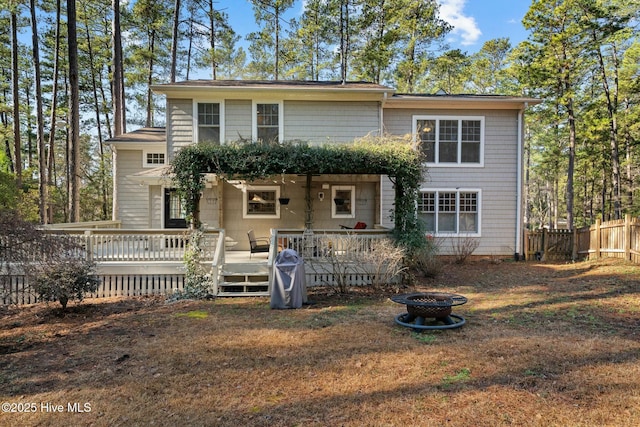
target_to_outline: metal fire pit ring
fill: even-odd
[[[389,298],[394,302],[405,305],[407,309],[407,313],[402,313],[396,316],[395,320],[399,325],[411,328],[417,331],[421,330],[438,329],[452,329],[460,327],[467,322],[462,316],[452,314],[452,307],[465,304],[468,301],[466,297],[456,294],[437,292],[428,292],[426,293],[414,293],[398,295]],[[426,319],[434,319],[428,323]]]

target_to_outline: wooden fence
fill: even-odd
[[[549,230],[529,231],[525,232],[525,256],[527,260],[558,261],[576,259],[594,259],[610,257],[626,259],[640,264],[640,219],[626,215],[624,219],[602,222],[598,220],[592,226],[577,229],[572,232],[567,230]]]

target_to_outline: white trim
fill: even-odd
[[[482,190],[477,188],[420,188],[419,193],[456,193],[456,229],[459,230],[460,208],[460,193],[477,193],[477,231],[475,232],[440,233],[434,231],[434,236],[439,237],[481,237],[482,233]],[[434,224],[437,229],[438,221],[438,197],[436,197],[435,204],[435,212]]]
[[[284,141],[284,104],[283,100],[263,99],[252,99],[252,140],[257,141],[258,130],[257,119],[257,104],[278,104],[278,142],[281,143]]]
[[[356,185],[333,185],[331,188],[331,200],[332,214],[332,218],[356,218],[356,213],[355,195]],[[336,196],[336,192],[343,190],[351,190],[351,201],[350,199],[351,213],[349,214],[336,213],[336,205],[334,201]]]
[[[430,167],[452,167],[477,168],[484,167],[485,128],[485,116],[446,115],[412,115],[412,139],[414,143],[417,142],[417,134],[418,136],[417,123],[418,120],[434,120],[436,123],[436,140],[434,157],[435,161],[425,163]],[[438,139],[440,123],[441,120],[454,120],[458,121],[458,135],[457,162],[439,162],[439,146]],[[475,163],[461,162],[462,148],[461,149],[462,137],[462,121],[466,120],[471,121],[480,121],[480,145],[479,162]]]
[[[199,140],[199,133],[198,110],[198,104],[219,104],[219,112],[220,116],[219,121],[220,139],[219,144],[225,144],[225,103],[224,99],[208,99],[204,98],[202,99],[193,99],[192,105],[193,115],[192,113],[193,133],[193,143],[197,144]]]
[[[163,148],[155,149],[148,148],[142,150],[142,168],[154,168],[164,166],[167,164],[167,156],[166,152]],[[165,157],[163,163],[147,163],[147,154],[161,154]]]
[[[261,185],[245,185],[242,187],[243,209],[242,214],[244,219],[280,219],[280,204],[278,200],[280,197],[281,186]],[[248,202],[247,198],[248,190],[255,191],[275,191],[275,198],[274,202],[275,206],[275,214],[262,214],[256,215],[247,213],[248,207]]]
[[[516,181],[517,179],[516,190],[517,191],[516,198],[516,228],[515,249],[515,253],[524,254],[524,248],[522,246],[521,240],[524,227],[522,215],[523,185],[523,149],[524,145],[523,134],[524,110],[528,107],[526,102],[524,106],[518,113],[517,148],[517,174]]]

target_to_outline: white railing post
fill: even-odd
[[[93,261],[94,257],[93,252],[93,244],[92,231],[87,229],[84,233],[85,237],[85,243],[86,257],[87,261]]]

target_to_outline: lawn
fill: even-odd
[[[170,304],[159,298],[88,300],[61,314],[55,305],[0,309],[0,401],[5,403],[0,418],[1,426],[137,426],[509,426],[640,426],[640,267],[620,261],[607,260],[570,264],[550,264],[479,261],[446,267],[437,279],[420,279],[416,288],[464,294],[470,301],[453,312],[465,316],[467,324],[458,329],[417,333],[395,324],[393,318],[405,308],[389,300],[388,296],[357,291],[345,296],[318,289],[309,290],[316,304],[297,310],[270,310],[268,298],[222,298],[212,301],[186,301]]]

